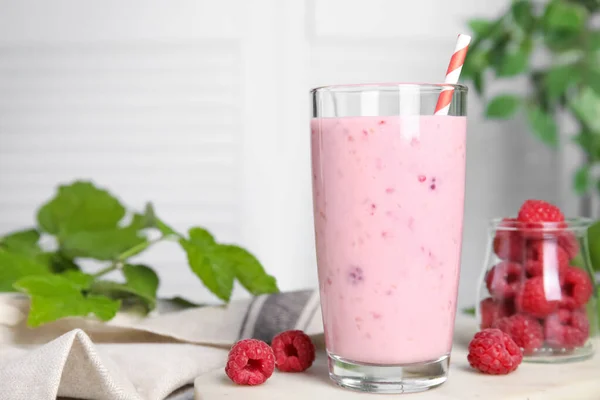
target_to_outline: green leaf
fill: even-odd
[[[573,182],[574,190],[578,195],[582,195],[588,191],[589,187],[589,166],[583,166],[578,169],[574,175]]]
[[[591,31],[589,34],[589,45],[591,50],[595,51],[600,50],[600,31],[596,30],[597,31]]]
[[[526,47],[522,47],[508,53],[505,53],[501,59],[500,63],[496,69],[498,77],[508,77],[517,75],[523,72],[527,69],[529,62],[529,57],[530,51]]]
[[[78,271],[69,270],[59,275],[70,281],[72,285],[76,287],[80,290],[86,290],[90,288],[94,280],[94,276]]]
[[[555,100],[566,93],[567,89],[580,82],[581,76],[575,65],[568,64],[566,65],[562,65],[556,66],[550,69],[544,78],[544,84],[547,94],[550,99]]]
[[[145,214],[134,213],[131,221],[127,227],[133,229],[137,230],[141,230],[150,228],[154,228],[153,223]]]
[[[230,262],[214,253],[214,247],[207,246],[204,241],[199,245],[197,240],[191,239],[192,240],[181,239],[180,243],[182,247],[186,252],[189,264],[192,270],[202,281],[206,287],[220,299],[228,302],[231,296],[235,275],[235,271]],[[192,230],[189,235],[192,236]]]
[[[129,228],[114,228],[101,231],[84,231],[71,233],[61,238],[61,250],[67,257],[74,258],[79,257],[88,258],[92,258],[100,260],[116,260],[121,254],[130,249],[145,242],[145,238],[141,236],[136,230]]]
[[[590,128],[593,132],[600,132],[600,118],[597,117],[600,113],[600,98],[590,87],[585,87],[580,90],[577,96],[571,100],[569,105],[574,114]]]
[[[275,279],[266,273],[259,261],[250,253],[239,246],[220,244],[216,243],[212,235],[203,228],[195,227],[189,230],[189,239],[181,239],[180,243],[186,252],[191,269],[216,296],[223,300],[228,301],[231,295],[235,277],[251,293],[255,295],[266,293],[272,293],[278,291]]]
[[[29,256],[34,256],[42,252],[38,245],[40,235],[38,231],[34,229],[28,229],[11,233],[5,236],[0,239],[0,248],[3,248],[10,252],[17,253]]]
[[[93,315],[104,321],[112,319],[116,314],[120,306],[120,302],[103,296],[90,295],[86,296],[82,293],[83,285],[89,279],[75,274],[81,274],[74,272],[67,275],[46,275],[30,276],[22,279],[15,283],[15,288],[31,296],[31,306],[28,318],[28,326],[34,327],[66,317],[78,316],[85,317]]]
[[[46,274],[50,272],[47,266],[25,255],[15,253],[11,253],[4,251],[0,251],[0,292],[13,291],[13,284],[20,279],[31,275]]]
[[[514,115],[520,105],[521,101],[517,96],[503,94],[505,95],[500,95],[492,99],[488,104],[486,110],[486,116],[489,118],[499,118],[504,119],[509,118]]]
[[[465,62],[461,71],[461,78],[469,78],[482,73],[489,65],[489,56],[488,52],[475,48],[470,51],[465,58]]]
[[[147,311],[154,309],[156,305],[156,298],[159,281],[157,274],[149,267],[142,265],[128,265],[124,265],[123,272],[127,282],[121,283],[104,280],[97,280],[92,286],[90,291],[95,294],[99,294],[128,301],[133,297],[140,301]]]
[[[201,307],[205,305],[193,302],[180,296],[176,296],[171,298],[166,299],[162,299],[171,302],[180,307],[185,308],[192,308]]]
[[[589,161],[594,162],[600,160],[600,135],[595,133],[583,130],[573,137],[573,141],[579,145],[581,149],[586,155]]]
[[[214,237],[206,230],[202,228],[198,227],[194,227],[189,230],[189,235],[190,239],[189,239],[192,243],[200,248],[212,248],[216,243]]]
[[[245,289],[254,295],[258,295],[277,292],[278,290],[275,278],[267,274],[261,264],[253,255],[241,247],[233,245],[218,245],[214,252],[215,256],[230,264],[231,268],[235,271],[235,276]]]
[[[493,24],[494,21],[476,18],[468,21],[468,25],[471,30],[475,35],[480,36],[486,36]]]
[[[471,315],[474,316],[475,314],[475,309],[474,307],[470,307],[468,308],[463,308],[462,310],[463,314]]]
[[[70,270],[80,270],[80,267],[71,259],[67,257],[59,251],[55,252],[44,252],[40,253],[35,257],[36,261],[47,266],[53,273],[59,273],[64,272]]]
[[[591,69],[593,70],[588,71],[587,80],[587,82],[590,88],[594,91],[597,96],[600,96],[600,70],[596,69]]]
[[[485,87],[483,75],[482,73],[478,73],[473,76],[473,81],[474,87],[476,91],[479,95],[482,95],[484,91]]]
[[[588,229],[587,235],[589,246],[589,253],[592,266],[594,270],[600,272],[600,221],[595,221]]]
[[[38,223],[43,231],[52,234],[67,233],[85,231],[99,231],[115,228],[125,214],[125,210],[118,200],[106,191],[95,187],[92,183],[79,181],[67,186],[60,186],[57,195],[51,200],[40,208],[37,215]]]
[[[148,301],[149,304],[152,304],[153,309],[156,302],[157,291],[159,284],[159,279],[154,270],[147,266],[143,265],[132,265],[126,264],[123,269],[123,273],[127,281],[126,285],[132,292]]]
[[[164,236],[182,236],[179,234],[168,225],[166,224],[156,216],[152,203],[147,203],[143,214],[134,214],[132,221],[129,226],[139,230],[149,228],[155,228],[159,230]]]
[[[597,322],[600,321],[600,304],[597,303],[596,305],[597,311]],[[600,286],[598,286],[597,291],[596,299],[600,299]]]
[[[513,3],[512,8],[512,15],[516,23],[522,30],[526,32],[530,32],[534,29],[535,19],[533,12],[532,5],[531,1],[523,0],[518,0]]]
[[[546,29],[549,30],[581,31],[585,26],[588,16],[588,12],[586,8],[578,4],[561,0],[554,0],[546,7],[546,11],[543,17],[543,22]]]
[[[543,34],[543,39],[546,46],[551,50],[558,53],[572,50],[578,47],[581,41],[581,36],[578,32],[566,31],[550,31]]]
[[[526,113],[528,122],[534,134],[544,143],[552,147],[556,147],[558,144],[558,129],[556,123],[551,115],[548,114],[544,111],[536,104],[532,104],[527,106]]]

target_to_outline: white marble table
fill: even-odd
[[[391,395],[385,396],[421,400],[573,400],[600,400],[600,354],[587,361],[552,365],[524,363],[512,374],[505,376],[488,376],[475,372],[470,368],[466,359],[466,347],[475,330],[473,319],[458,318],[449,378],[446,383],[435,389],[422,393],[406,395]],[[255,387],[243,387],[232,384],[221,369],[213,371],[200,377],[195,380],[195,400],[237,399],[252,400],[284,399],[288,400],[311,399],[344,400],[373,398],[374,395],[359,393],[337,387],[328,379],[325,353],[320,349],[315,363],[307,372],[299,374],[275,373],[265,384]],[[596,345],[600,347],[600,341],[596,340]]]

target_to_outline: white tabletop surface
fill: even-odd
[[[448,381],[439,387],[423,393],[404,395],[389,395],[384,397],[410,398],[416,400],[472,400],[600,400],[600,354],[586,361],[551,365],[545,364],[522,363],[514,373],[504,376],[489,376],[478,373],[471,369],[466,358],[466,347],[475,330],[473,319],[458,318]],[[284,399],[288,400],[309,399],[346,400],[372,398],[374,395],[359,393],[337,387],[328,379],[326,354],[321,350],[314,365],[304,373],[297,374],[275,373],[265,384],[254,387],[244,387],[233,384],[227,377],[222,369],[216,370],[199,377],[195,381],[195,400],[239,399],[250,400],[267,400]],[[596,340],[596,349],[600,343]]]

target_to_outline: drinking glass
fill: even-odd
[[[466,108],[467,88],[461,85],[396,83],[390,84],[331,86],[311,90],[312,106],[311,136],[313,200],[320,296],[330,376],[339,386],[370,392],[397,393],[422,391],[441,384],[447,379],[456,307],[463,223],[465,176]],[[447,115],[433,115],[441,91],[451,91],[452,99]]]

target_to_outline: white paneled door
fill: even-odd
[[[57,183],[88,178],[116,193],[130,207],[139,208],[152,199],[159,215],[180,230],[199,224],[211,230],[219,240],[240,243],[255,253],[286,290],[317,286],[313,239],[308,126],[308,89],[314,85],[383,81],[441,81],[457,33],[470,15],[493,15],[508,2],[467,0],[442,4],[438,1],[356,0],[204,0],[158,1],[0,0],[0,233],[34,224],[35,207],[49,197]],[[468,158],[469,170],[461,304],[471,304],[485,245],[485,218],[511,210],[525,195],[556,198],[556,189],[529,190],[530,182],[542,183],[557,166],[555,156],[541,148],[525,134],[518,121],[509,126],[482,122],[478,117],[481,107],[472,95]],[[185,257],[177,247],[165,243],[152,251],[142,260],[159,268],[162,296],[181,294],[201,302],[213,299],[186,267]],[[517,173],[524,168],[538,168],[543,177]],[[519,158],[507,167],[506,159]],[[234,296],[246,295],[239,289]]]

